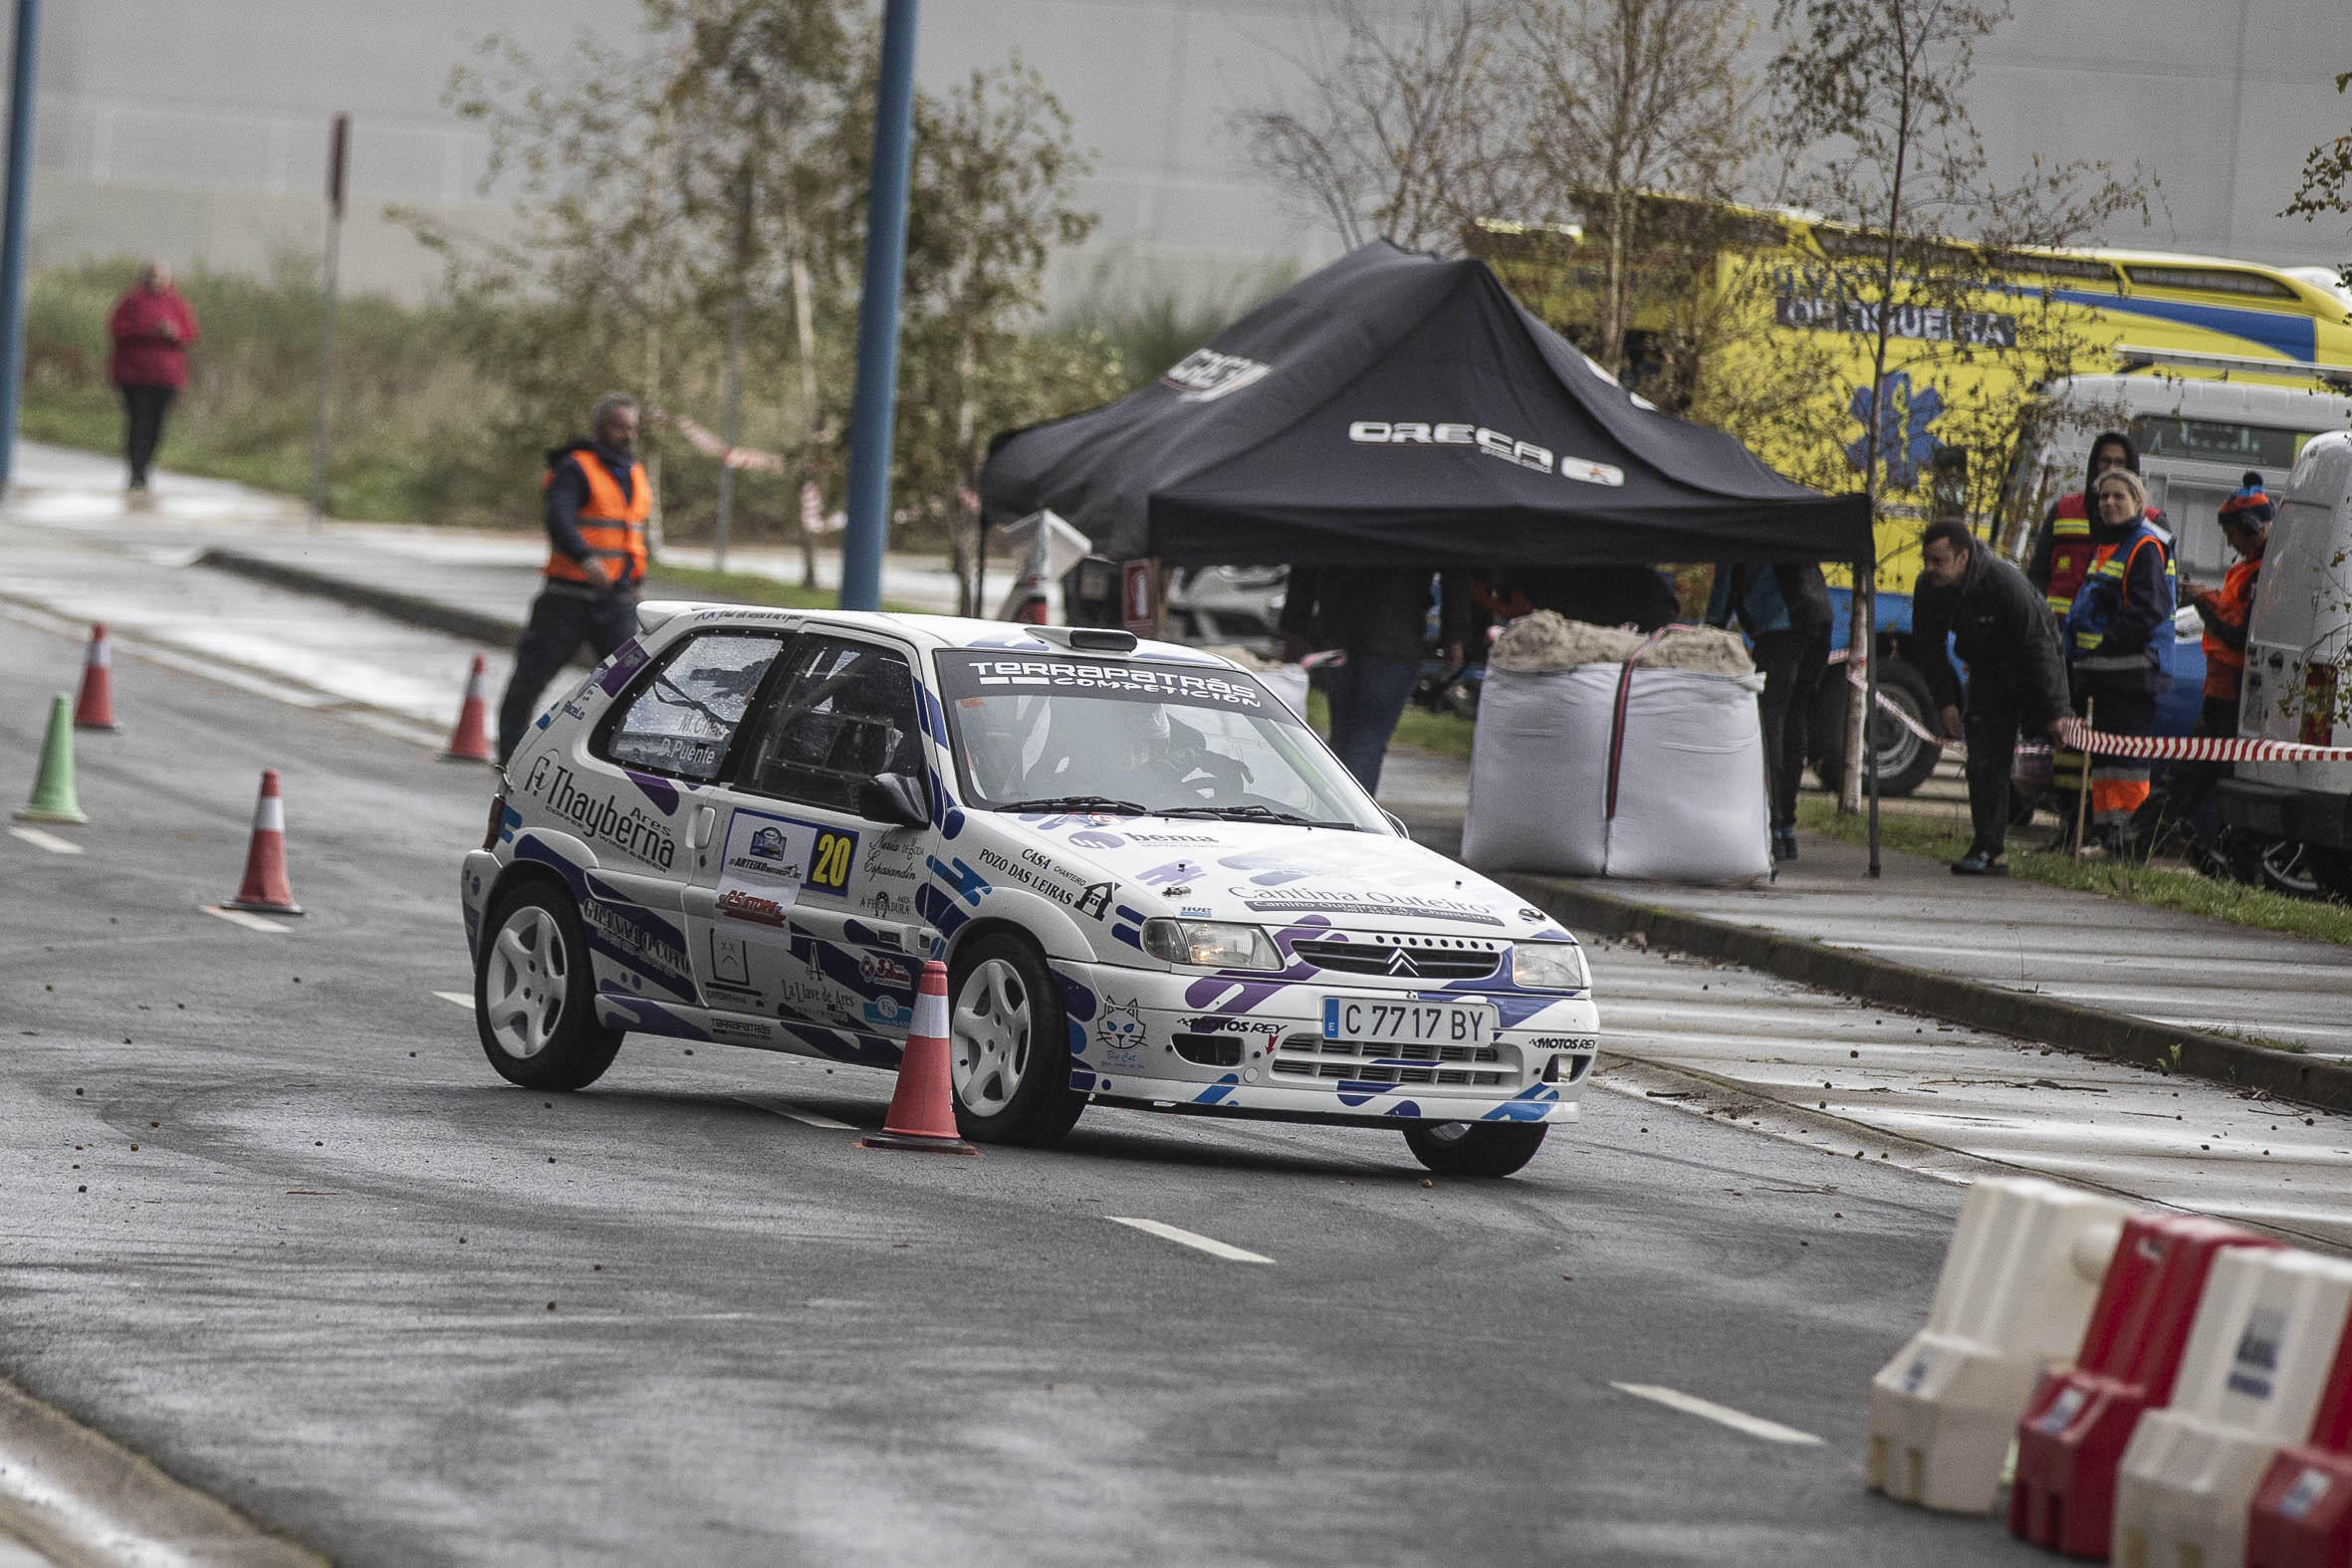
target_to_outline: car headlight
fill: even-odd
[[[1284,966],[1280,955],[1263,929],[1253,925],[1156,918],[1145,921],[1141,933],[1141,946],[1148,955],[1174,965],[1209,968],[1280,971]]]
[[[1570,942],[1516,942],[1512,951],[1512,971],[1514,984],[1525,989],[1567,991],[1586,989],[1589,985],[1588,974],[1580,945]]]

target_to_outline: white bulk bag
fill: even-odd
[[[1491,668],[1483,688],[1475,736],[1462,856],[1474,868],[1716,883],[1769,874],[1768,811],[1758,697],[1763,677],[1637,668],[1632,673],[1620,739],[1614,817],[1608,813],[1610,751],[1622,665],[1593,663],[1570,670],[1513,671]]]

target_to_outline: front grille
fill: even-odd
[[[1274,1073],[1322,1080],[1382,1084],[1418,1084],[1486,1087],[1517,1086],[1520,1074],[1498,1046],[1381,1044],[1325,1039],[1314,1033],[1294,1033],[1284,1038],[1270,1067]]]
[[[1292,949],[1294,956],[1327,972],[1384,976],[1407,980],[1454,980],[1487,978],[1497,971],[1506,948],[1505,944],[1466,938],[1370,936],[1354,940],[1322,938],[1295,941]]]

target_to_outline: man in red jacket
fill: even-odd
[[[198,336],[195,319],[185,299],[172,287],[168,266],[156,260],[143,266],[138,282],[115,305],[108,324],[113,346],[109,372],[122,395],[126,419],[125,443],[130,492],[144,492],[148,487],[148,470],[161,435],[165,410],[186,378],[186,349]]]

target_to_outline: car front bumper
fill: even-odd
[[[1427,989],[1153,971],[1057,961],[1069,1015],[1073,1087],[1102,1099],[1159,1107],[1315,1120],[1573,1121],[1598,1049],[1597,1010],[1588,994],[1533,994],[1505,989]],[[1487,1046],[1368,1045],[1322,1038],[1323,999],[1329,996],[1378,996],[1382,1001],[1491,1004],[1498,1009],[1500,1030]]]

